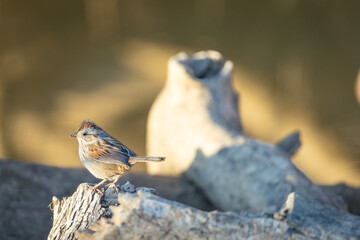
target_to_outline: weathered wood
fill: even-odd
[[[252,213],[273,212],[281,207],[280,203],[284,202],[288,194],[292,192],[296,192],[302,195],[339,208],[345,208],[345,205],[339,196],[323,189],[319,186],[313,183],[301,172],[296,168],[287,155],[278,150],[277,147],[262,143],[246,138],[245,143],[225,148],[211,156],[206,156],[199,149],[192,164],[185,174],[198,185],[209,199],[220,209],[224,211],[232,211],[239,212],[244,211]]]
[[[104,209],[101,204],[102,195],[90,191],[92,190],[87,191],[87,188],[90,187],[87,183],[79,186],[78,190],[70,198],[66,198],[61,201],[54,196],[52,201],[53,213],[53,226],[49,234],[48,239],[75,239],[74,233],[78,230],[82,230],[88,228],[91,223],[98,220],[104,213]]]
[[[346,212],[327,205],[325,205],[311,199],[307,199],[299,194],[291,193],[288,197],[282,208],[279,212],[274,214],[274,218],[286,222],[289,226],[292,232],[296,233],[300,233],[307,239],[360,239],[360,217],[350,214]]]
[[[54,225],[48,239],[165,239],[294,239],[357,239],[360,235],[360,218],[329,206],[323,205],[316,201],[307,199],[295,193],[290,194],[283,208],[274,214],[258,215],[217,212],[206,212],[176,202],[170,201],[155,195],[153,189],[141,187],[137,188],[128,182],[120,187],[119,193],[114,192],[112,187],[102,196],[88,188],[88,184],[81,184],[76,192],[72,196],[61,201],[55,200],[54,205]]]
[[[312,182],[292,163],[290,158],[300,145],[299,133],[293,134],[281,141],[277,145],[273,145],[254,140],[243,135],[238,108],[238,94],[231,88],[231,79],[233,64],[229,61],[225,61],[219,53],[210,51],[196,53],[192,55],[181,53],[169,60],[167,83],[154,103],[149,114],[147,144],[149,156],[159,152],[167,156],[167,161],[160,165],[148,164],[150,172],[158,174],[178,174],[183,173],[200,188],[217,208],[226,211],[246,211],[252,213],[271,212],[280,208],[280,204],[285,200],[288,194],[294,191],[308,197],[341,208],[345,207],[343,201],[334,194],[326,191]]]

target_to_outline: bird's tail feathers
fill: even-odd
[[[157,162],[164,161],[165,159],[165,157],[153,157],[145,156],[147,157],[142,157],[136,156],[138,157],[133,157],[129,158],[128,162],[132,165],[136,164],[134,163],[143,162]]]

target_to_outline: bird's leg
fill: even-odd
[[[105,181],[106,183],[107,179],[103,179],[101,182],[96,185],[92,187],[90,187],[90,189],[95,190],[102,195],[103,193],[104,192],[100,192],[102,191],[98,189],[100,185],[102,185]]]
[[[116,184],[119,179],[121,176],[118,176],[113,182],[106,185],[105,187],[109,187],[112,186],[116,189],[114,189],[117,193],[118,191]]]

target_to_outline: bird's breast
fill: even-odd
[[[130,170],[130,168],[126,166],[124,166],[128,168],[124,169],[123,170],[122,165],[118,164],[113,164],[105,163],[91,157],[89,153],[88,149],[86,149],[86,146],[80,146],[79,151],[79,156],[81,161],[84,165],[91,173],[93,175],[98,178],[103,179],[108,179],[110,180],[115,178],[120,175],[123,175],[126,171]]]

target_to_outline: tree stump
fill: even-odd
[[[148,164],[149,171],[154,174],[183,174],[200,188],[217,208],[225,211],[248,212],[252,213],[271,212],[278,210],[290,192],[296,192],[302,195],[339,208],[346,208],[341,198],[311,182],[291,161],[291,156],[300,147],[300,135],[296,132],[285,138],[276,145],[268,144],[244,136],[239,116],[238,95],[231,86],[231,79],[233,67],[232,62],[224,60],[220,53],[212,51],[206,51],[193,54],[181,53],[171,58],[168,67],[168,78],[166,84],[154,103],[149,114],[147,140],[148,154],[162,153],[168,158],[162,165]]]

